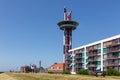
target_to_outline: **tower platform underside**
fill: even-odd
[[[65,28],[69,28],[73,30],[77,29],[76,28],[79,24],[75,21],[62,21],[58,23],[58,27],[59,26],[61,30],[65,30]]]

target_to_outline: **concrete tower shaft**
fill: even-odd
[[[72,11],[68,13],[67,14],[67,10],[68,9],[64,8],[64,21],[60,21],[58,24],[58,25],[60,28],[60,29],[64,31],[64,41],[63,45],[64,43],[63,48],[64,58],[65,66],[65,70],[69,70],[70,61],[69,58],[68,49],[69,51],[72,47],[72,30],[75,30],[78,25],[79,24],[75,21],[72,21],[71,16],[72,18],[71,14],[72,16]]]

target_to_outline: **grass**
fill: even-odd
[[[55,74],[40,74],[26,73],[2,73],[4,74],[0,74],[0,80],[120,80],[120,76],[106,76],[105,78],[101,76],[96,77],[94,76],[80,75],[69,75]]]

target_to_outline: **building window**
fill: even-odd
[[[57,67],[58,70],[62,68],[58,67]]]
[[[82,52],[82,56],[84,56],[84,52]]]
[[[98,49],[98,53],[101,53],[101,49]]]
[[[103,53],[106,53],[107,49],[108,48],[103,48]]]
[[[54,69],[54,67],[51,67],[51,69]]]

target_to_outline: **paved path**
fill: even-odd
[[[0,74],[0,80],[18,80],[11,77],[4,73]]]

